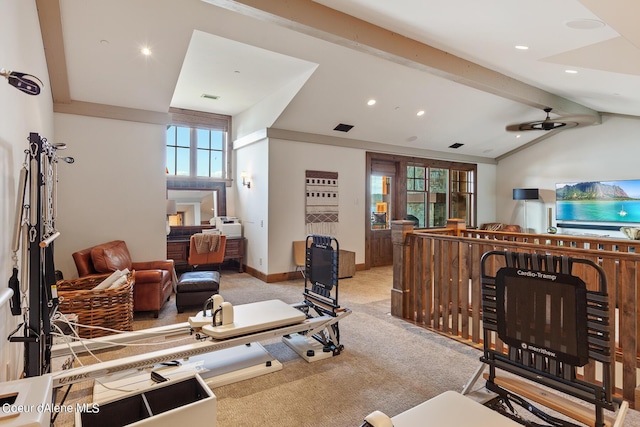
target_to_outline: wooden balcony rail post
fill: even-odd
[[[466,229],[466,223],[465,219],[455,218],[449,218],[451,219],[447,219],[446,228],[449,229],[453,229],[455,233],[455,236],[460,236],[461,232],[465,231]]]
[[[391,223],[391,237],[393,248],[393,287],[391,291],[391,315],[403,318],[407,312],[408,296],[409,291],[408,282],[406,275],[408,269],[405,267],[405,263],[408,259],[409,249],[408,243],[406,238],[408,234],[413,232],[414,226],[414,222],[405,220],[393,220]]]

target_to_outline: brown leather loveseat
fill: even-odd
[[[91,275],[108,275],[117,270],[128,269],[135,272],[134,297],[134,311],[153,311],[154,317],[158,317],[159,311],[171,295],[174,275],[174,260],[168,260],[141,262],[132,262],[128,249],[124,241],[116,240],[78,251],[72,254],[80,278]]]

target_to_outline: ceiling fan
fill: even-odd
[[[518,131],[541,130],[547,131],[562,128],[569,128],[578,126],[580,122],[568,120],[569,118],[550,119],[550,113],[553,108],[545,108],[544,110],[547,114],[545,119],[541,121],[527,122],[526,123],[514,124],[506,126],[506,131]]]

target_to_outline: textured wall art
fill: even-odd
[[[314,171],[307,170],[305,174],[306,184],[306,199],[305,221],[307,234],[318,234],[332,236],[336,235],[339,216],[338,179],[338,172]]]

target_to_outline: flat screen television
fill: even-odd
[[[600,223],[621,224],[640,223],[640,180],[622,180],[618,181],[600,181],[560,183],[556,184],[556,221],[575,221],[589,223]]]

